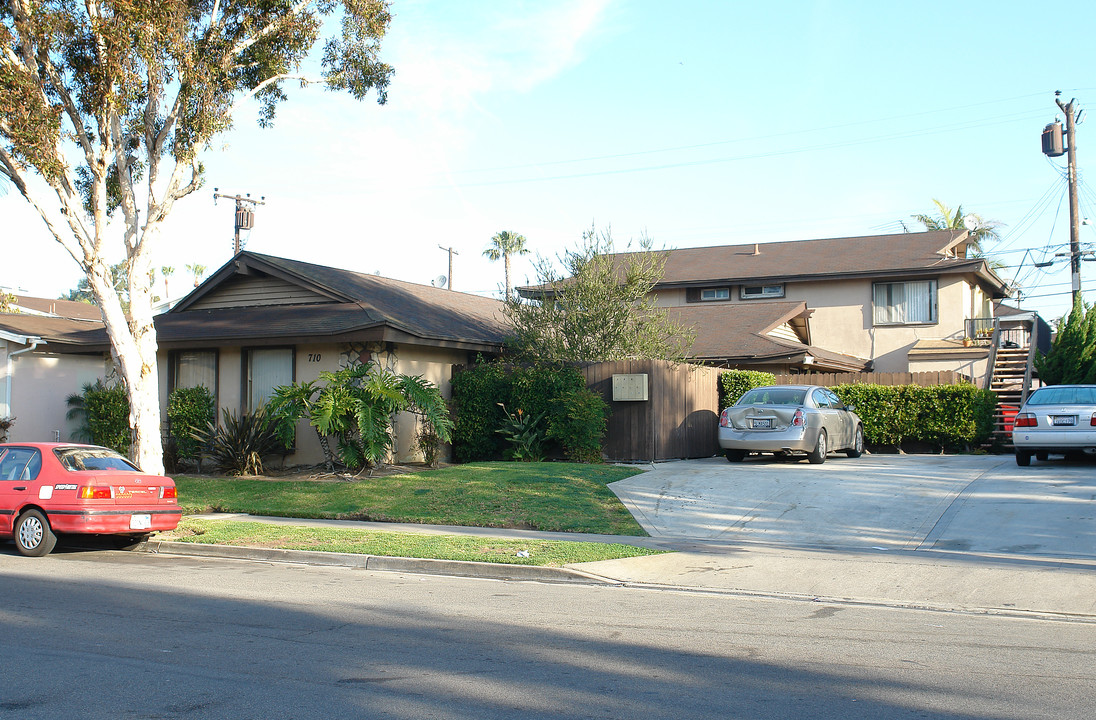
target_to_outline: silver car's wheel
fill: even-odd
[[[824,463],[828,451],[826,431],[824,429],[819,432],[818,439],[814,450],[808,454],[808,459],[811,464],[819,464]]]
[[[854,435],[853,445],[846,450],[846,455],[850,458],[859,458],[863,453],[864,440],[862,427],[858,425]]]
[[[724,451],[725,458],[730,462],[742,462],[746,455],[746,451],[732,449],[728,449]]]
[[[14,527],[14,537],[17,548],[21,554],[31,557],[41,557],[52,551],[56,544],[57,540],[44,515],[36,510],[29,510],[18,518]]]

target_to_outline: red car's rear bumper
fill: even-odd
[[[178,508],[125,508],[127,509],[55,511],[48,512],[48,517],[51,527],[55,532],[68,533],[133,533],[175,529],[181,519],[182,511]],[[145,522],[143,516],[147,516],[147,528]]]

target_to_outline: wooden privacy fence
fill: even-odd
[[[718,452],[717,434],[720,409],[718,405],[718,382],[721,369],[653,360],[627,360],[592,364],[580,367],[589,388],[598,393],[609,404],[611,411],[603,451],[607,460],[625,462],[652,461],[683,458],[710,457]],[[646,376],[647,400],[614,401],[613,375]],[[633,391],[641,381],[631,377]]]
[[[817,385],[829,387],[846,384],[908,385],[930,386],[959,384],[972,382],[970,378],[955,371],[931,371],[912,373],[820,373],[782,374],[776,375],[775,384],[788,385]]]

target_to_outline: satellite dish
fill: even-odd
[[[969,215],[964,216],[962,220],[964,228],[970,231],[976,230],[978,226],[978,220],[976,216],[972,214],[967,214]]]
[[[447,279],[446,275],[440,275],[431,281],[431,286],[442,288],[446,287]]]

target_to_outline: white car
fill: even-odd
[[[1050,453],[1074,454],[1079,453],[1096,454],[1096,385],[1056,385],[1039,388],[1031,393],[1015,417],[1013,428],[1013,440],[1016,461],[1019,466],[1029,466],[1033,456],[1040,460],[1046,460]]]
[[[805,454],[811,463],[823,463],[830,451],[843,451],[852,459],[863,454],[864,438],[861,419],[830,390],[824,387],[786,385],[755,388],[744,393],[735,405],[727,408],[721,413],[718,442],[729,462],[740,462],[750,453],[770,452],[779,456]]]

